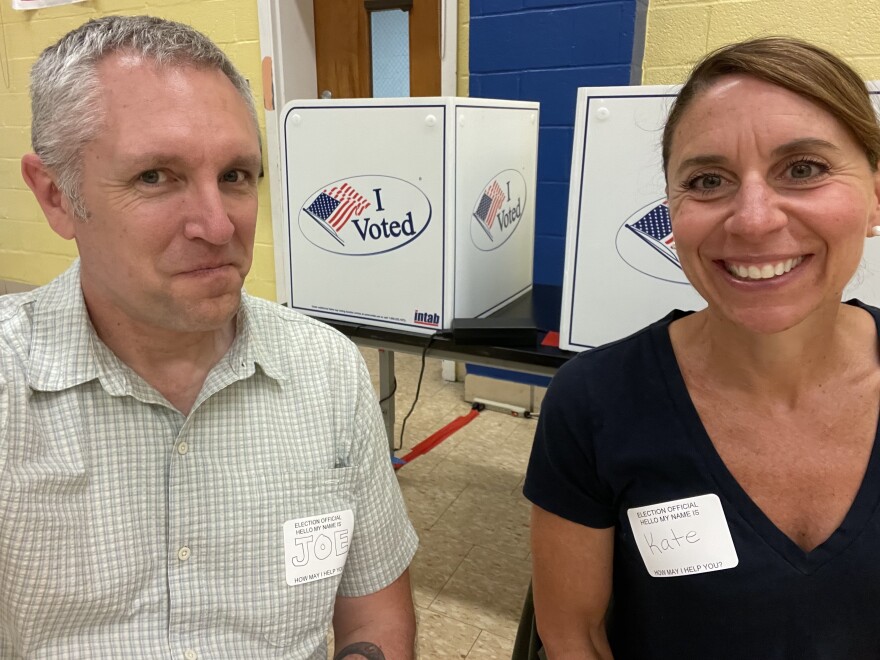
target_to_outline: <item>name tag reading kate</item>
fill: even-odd
[[[289,587],[331,577],[342,573],[347,558],[354,525],[353,511],[351,509],[286,521],[283,526],[285,550],[286,580]]]
[[[699,496],[628,509],[627,514],[636,543],[649,574],[653,577],[676,577],[733,568],[738,565],[738,558],[720,500],[714,493]]]

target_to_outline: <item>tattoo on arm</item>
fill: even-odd
[[[349,658],[352,660],[358,660],[362,658],[365,660],[385,660],[385,656],[381,649],[375,644],[368,642],[356,642],[347,646],[334,656],[334,660],[345,660]]]

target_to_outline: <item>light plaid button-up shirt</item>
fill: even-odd
[[[244,295],[237,321],[237,335],[227,355],[212,369],[190,414],[185,417],[103,345],[91,327],[80,290],[78,264],[52,283],[32,292],[0,297],[0,658],[324,658],[335,596],[363,596],[387,586],[407,568],[417,545],[390,463],[384,429],[368,374],[354,345],[329,327],[277,305]],[[288,520],[353,509],[355,522],[343,574],[294,586],[287,586],[283,525]]]

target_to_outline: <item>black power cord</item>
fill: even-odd
[[[395,451],[402,449],[404,442],[404,434],[407,421],[413,412],[418,401],[426,363],[426,355],[432,343],[439,333],[435,333],[430,335],[422,350],[421,357],[421,365],[415,395],[412,404],[402,423],[399,439],[399,446],[395,447]]]
[[[380,405],[393,398],[397,390],[398,382],[395,375],[391,391],[387,396],[379,400]]]

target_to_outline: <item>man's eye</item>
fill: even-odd
[[[232,170],[227,172],[222,175],[222,181],[229,183],[238,183],[246,179],[245,173],[239,170]]]
[[[150,185],[156,185],[164,182],[167,177],[161,172],[157,170],[149,170],[139,174],[139,180],[143,183]]]

